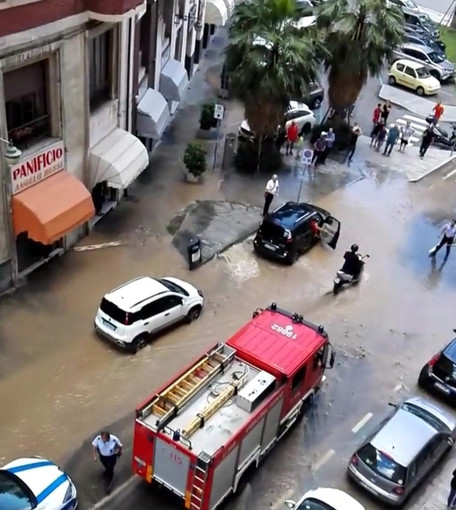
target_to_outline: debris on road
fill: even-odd
[[[73,250],[77,252],[91,251],[101,249],[126,245],[127,243],[123,241],[112,241],[114,242],[109,242],[98,244],[96,244],[81,246],[74,247]]]

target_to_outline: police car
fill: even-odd
[[[78,504],[76,488],[68,476],[53,462],[37,457],[18,459],[0,468],[0,510],[75,510]]]

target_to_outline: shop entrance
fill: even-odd
[[[103,181],[95,185],[95,186],[92,190],[92,198],[95,208],[96,216],[101,217],[111,210],[116,206],[118,199],[118,190],[107,185],[107,181]]]
[[[63,240],[59,240],[50,245],[46,245],[28,238],[27,232],[23,232],[16,237],[16,245],[18,264],[18,271],[22,276],[31,272],[39,266],[47,262],[51,258],[59,255],[63,253]]]

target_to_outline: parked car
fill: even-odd
[[[192,285],[176,278],[166,277],[159,279],[148,277],[139,277],[128,282],[107,293],[102,300],[95,319],[95,328],[98,333],[121,347],[131,351],[136,352],[146,345],[150,334],[159,332],[173,324],[183,321],[191,322],[199,317],[204,304],[203,293]]]
[[[393,5],[402,8],[407,8],[413,11],[415,11],[419,12],[420,10],[419,6],[414,2],[411,0],[387,0],[387,7],[391,5]]]
[[[437,26],[426,13],[420,12],[406,8],[401,8],[404,15],[405,23],[410,25],[414,25],[421,28],[431,36],[435,38],[439,38],[440,34]]]
[[[421,64],[407,60],[398,60],[391,65],[389,72],[388,83],[392,85],[398,84],[414,90],[419,96],[436,94],[441,87],[439,80],[430,75],[429,71]]]
[[[306,104],[295,101],[290,101],[289,107],[284,116],[286,129],[290,125],[293,120],[297,125],[299,130],[303,130],[304,134],[308,134],[316,123],[316,117]],[[244,120],[241,125],[238,131],[238,136],[242,138],[253,139],[255,135],[250,129],[249,125],[247,120]]]
[[[406,35],[411,35],[422,38],[425,38],[432,41],[443,51],[445,51],[446,47],[445,43],[438,38],[430,35],[429,32],[420,27],[416,25],[404,24],[404,31]]]
[[[78,507],[77,491],[71,479],[56,465],[52,462],[39,457],[21,458],[8,463],[0,469],[0,510],[74,510]]]
[[[380,500],[392,506],[401,506],[415,489],[420,485],[433,466],[441,461],[443,456],[454,444],[456,422],[452,415],[429,400],[419,397],[412,397],[399,405],[391,404],[396,410],[378,426],[351,458],[347,471],[349,478]]]
[[[405,42],[410,44],[417,44],[423,46],[427,46],[433,50],[439,55],[444,58],[446,58],[445,50],[439,45],[437,41],[425,35],[419,35],[406,34]]]
[[[430,48],[426,46],[414,44],[408,44],[406,43],[397,47],[393,52],[393,62],[402,59],[411,60],[419,63],[423,65],[428,69],[429,73],[441,82],[447,81],[454,78],[455,72],[455,66],[447,60],[443,58]]]
[[[295,262],[299,256],[314,246],[319,240],[312,228],[315,221],[321,229],[320,240],[335,250],[340,234],[340,222],[327,211],[316,206],[307,203],[287,202],[266,216],[261,223],[253,242],[255,252],[291,264]]]
[[[419,374],[418,383],[421,388],[435,393],[448,399],[452,404],[456,404],[456,337],[439,352],[430,359],[424,366]]]
[[[340,490],[332,488],[318,488],[307,492],[296,502],[292,500],[285,500],[285,506],[293,510],[365,510],[363,506],[350,495]]]

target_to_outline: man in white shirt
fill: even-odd
[[[107,494],[111,490],[114,473],[114,468],[118,457],[121,455],[123,446],[119,439],[108,431],[103,431],[97,436],[96,436],[92,443],[94,461],[97,461],[97,455],[99,458],[101,463],[105,469],[104,475],[105,477],[105,487]]]
[[[442,237],[440,241],[435,247],[430,250],[429,255],[433,258],[441,248],[446,244],[446,258],[449,256],[452,244],[453,244],[456,234],[456,219],[453,219],[444,226],[441,233]]]
[[[410,121],[407,121],[405,127],[401,127],[400,132],[401,132],[401,136],[399,150],[400,152],[404,152],[405,148],[408,144],[410,139],[414,133],[415,131],[411,126],[411,125]]]
[[[263,216],[266,216],[268,214],[269,208],[273,199],[278,193],[279,187],[279,183],[278,178],[275,173],[267,183],[265,191],[265,199],[263,211]]]

